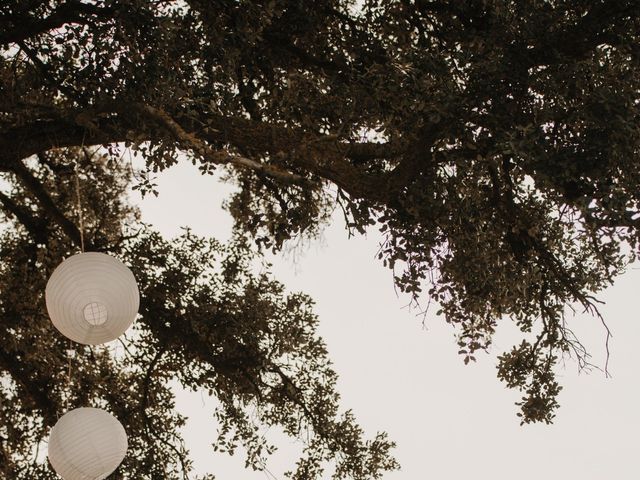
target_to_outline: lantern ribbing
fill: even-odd
[[[125,457],[128,446],[127,435],[121,423],[109,413],[101,409],[95,408],[79,408],[70,411],[61,417],[52,429],[50,436],[48,448],[48,458],[55,471],[65,480],[100,480],[105,478],[115,470]]]
[[[47,309],[54,326],[65,336],[78,343],[95,345],[115,340],[129,328],[135,319],[139,305],[139,294],[136,281],[130,270],[119,260],[103,253],[95,252],[86,252],[70,257],[57,267],[49,279],[45,293]]]

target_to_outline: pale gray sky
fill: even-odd
[[[599,372],[578,375],[576,365],[570,360],[559,374],[564,387],[555,424],[519,426],[514,404],[519,395],[505,389],[495,376],[496,356],[520,341],[515,328],[505,322],[500,328],[490,355],[480,355],[476,365],[464,366],[455,346],[453,331],[431,308],[423,329],[421,318],[403,308],[409,299],[395,296],[390,272],[375,259],[379,237],[377,232],[348,240],[339,215],[325,232],[323,240],[313,243],[295,263],[281,256],[274,258],[274,275],[292,291],[303,291],[315,298],[321,332],[340,378],[338,385],[344,408],[351,408],[370,439],[380,429],[397,442],[396,455],[403,470],[385,475],[385,480],[436,478],[440,480],[510,480],[569,479],[592,480],[637,480],[640,418],[640,362],[637,345],[640,340],[639,303],[640,268],[632,269],[600,297],[607,302],[601,309],[612,330],[610,370],[614,378],[607,379]],[[160,197],[146,197],[141,203],[143,218],[169,237],[179,234],[179,226],[190,226],[196,233],[227,239],[232,221],[219,206],[230,188],[200,174],[185,161],[158,177]],[[261,472],[244,471],[242,455],[215,454],[210,446],[217,427],[211,416],[212,401],[197,394],[182,393],[179,397],[179,409],[191,416],[185,433],[198,473],[214,473],[219,480],[272,478]],[[604,364],[604,331],[598,321],[585,316],[573,319],[572,326],[593,354],[595,364]],[[276,478],[284,479],[283,473],[293,467],[301,447],[295,440],[269,431],[280,448],[267,465]]]

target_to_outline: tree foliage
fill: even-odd
[[[385,236],[378,256],[393,272],[396,285],[418,302],[436,301],[445,320],[456,327],[460,353],[466,363],[488,347],[499,321],[514,321],[523,332],[523,342],[499,357],[498,377],[523,393],[520,415],[523,422],[552,421],[560,389],[553,372],[558,359],[569,354],[586,367],[590,358],[569,327],[566,309],[581,308],[599,317],[595,295],[634,259],[640,247],[639,87],[640,4],[634,1],[580,0],[367,1],[360,7],[349,1],[272,1],[10,0],[0,5],[0,168],[8,185],[0,198],[7,225],[2,238],[1,293],[3,341],[0,350],[3,395],[0,451],[12,476],[47,476],[46,467],[29,462],[31,451],[66,403],[103,402],[122,416],[137,442],[120,475],[133,478],[171,478],[189,469],[180,438],[158,426],[184,421],[173,413],[169,379],[219,398],[220,449],[246,444],[249,464],[259,467],[271,447],[263,444],[255,425],[279,425],[292,436],[313,432],[294,478],[316,478],[327,459],[336,462],[336,477],[374,478],[395,465],[384,434],[367,443],[349,413],[340,418],[334,378],[307,297],[289,294],[269,275],[255,274],[248,259],[266,249],[280,250],[290,239],[317,235],[334,207],[341,208],[352,233],[378,227]],[[141,284],[143,304],[134,346],[121,360],[100,349],[79,349],[75,360],[80,382],[66,387],[64,342],[49,330],[41,294],[50,270],[79,246],[81,236],[74,212],[73,167],[77,163],[83,179],[86,248],[116,253],[131,265]],[[239,188],[226,205],[236,222],[236,239],[227,246],[186,233],[171,243],[144,226],[123,197],[129,181],[123,153],[128,149],[143,157],[149,172],[160,171],[187,157],[206,174],[220,168]],[[147,192],[155,189],[147,174],[133,186]]]

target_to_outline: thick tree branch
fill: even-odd
[[[25,207],[19,205],[1,191],[0,193],[0,202],[6,211],[14,215],[17,219],[33,237],[36,243],[45,244],[47,239],[45,228],[46,228],[46,222],[42,221],[42,219],[37,218]]]
[[[74,0],[68,0],[54,9],[48,17],[41,18],[25,15],[9,15],[0,17],[0,21],[4,24],[9,23],[14,27],[0,33],[0,44],[16,43],[54,29],[59,28],[66,24],[73,23],[89,23],[91,16],[108,17],[114,14],[114,9],[105,7],[104,8]]]
[[[391,174],[390,182],[393,189],[398,189],[405,185],[409,184],[412,180],[416,178],[428,168],[434,164],[432,148],[436,140],[443,130],[442,124],[434,124],[428,123],[419,131],[419,136],[411,146],[410,152],[406,154],[393,170]]]
[[[243,147],[257,152],[283,156],[291,161],[297,168],[332,182],[354,197],[376,199],[384,202],[388,195],[389,178],[383,174],[373,174],[365,173],[351,162],[353,156],[360,158],[383,158],[392,159],[400,154],[401,150],[397,145],[369,143],[343,143],[331,136],[318,136],[307,133],[301,129],[268,124],[237,117],[228,117],[211,115],[206,118],[208,129],[200,135],[211,143],[223,140],[233,145]],[[180,117],[175,120],[187,131],[203,130],[192,119]]]
[[[47,379],[42,377],[41,372],[36,371],[26,362],[18,360],[19,357],[15,351],[8,351],[0,348],[0,371],[4,370],[8,373],[24,395],[32,402],[34,407],[40,410],[45,420],[45,424],[52,424],[55,420],[55,413],[58,409],[58,405],[55,404],[50,397],[51,386],[47,381]]]
[[[62,118],[36,121],[31,124],[12,128],[0,133],[0,169],[12,170],[19,160],[52,148],[117,143],[133,137],[138,141],[152,140],[162,137],[148,123],[160,124],[184,147],[190,148],[207,161],[217,164],[229,164],[244,168],[249,168],[289,184],[301,184],[304,176],[273,166],[257,162],[248,158],[213,150],[209,145],[227,143],[249,152],[282,156],[288,160],[300,171],[305,171],[334,183],[354,197],[365,197],[383,202],[387,199],[392,183],[389,175],[366,173],[352,163],[353,159],[363,160],[379,158],[394,159],[403,150],[395,144],[363,143],[344,143],[331,136],[317,136],[306,133],[302,129],[273,125],[242,118],[203,113],[201,118],[173,115],[145,104],[120,104],[115,102],[92,111],[66,112]]]
[[[48,193],[42,184],[28,169],[22,162],[18,161],[11,169],[16,175],[21,182],[34,196],[43,208],[62,229],[69,238],[77,245],[81,245],[81,235],[80,231],[74,223],[70,221],[58,207]],[[88,249],[92,248],[91,243],[85,240],[85,244]]]
[[[102,118],[94,119],[94,128],[88,128],[65,118],[59,118],[51,120],[39,120],[29,124],[8,129],[0,134],[0,170],[9,171],[21,160],[33,155],[55,148],[101,145],[125,141],[127,137],[127,126],[117,122],[111,118]]]
[[[271,165],[261,163],[241,156],[228,154],[229,153],[214,150],[194,134],[186,131],[173,119],[165,112],[147,105],[137,107],[148,116],[160,124],[166,129],[182,144],[194,150],[197,155],[210,162],[216,164],[230,164],[253,170],[275,178],[284,183],[291,184],[301,184],[305,181],[304,177],[280,169]]]

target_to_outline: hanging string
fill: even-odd
[[[70,339],[68,342],[67,356],[68,358],[67,383],[67,394],[65,398],[65,403],[64,407],[65,411],[69,411],[69,402],[71,397],[72,377],[72,359],[74,356],[75,352],[72,348],[72,343]]]
[[[74,175],[77,205],[76,205],[79,224],[80,242],[81,251],[83,254],[85,250],[84,237],[84,221],[80,190],[80,185],[78,167],[78,163],[76,160],[74,167]],[[68,410],[71,396],[72,378],[72,360],[75,356],[75,352],[72,348],[72,342],[70,339],[68,342],[67,356],[68,360],[67,373],[67,387],[68,393],[65,399],[65,410]],[[84,150],[84,137],[83,135],[82,146]]]
[[[81,252],[85,252],[84,237],[84,224],[82,207],[81,200],[79,180],[78,165],[76,161],[75,168],[75,182],[77,201],[77,211],[79,222],[79,228],[81,247]]]
[[[72,366],[71,361],[73,354],[72,345],[71,340],[69,340],[68,351],[67,349],[68,363],[68,382],[69,386],[71,382],[71,368]]]

